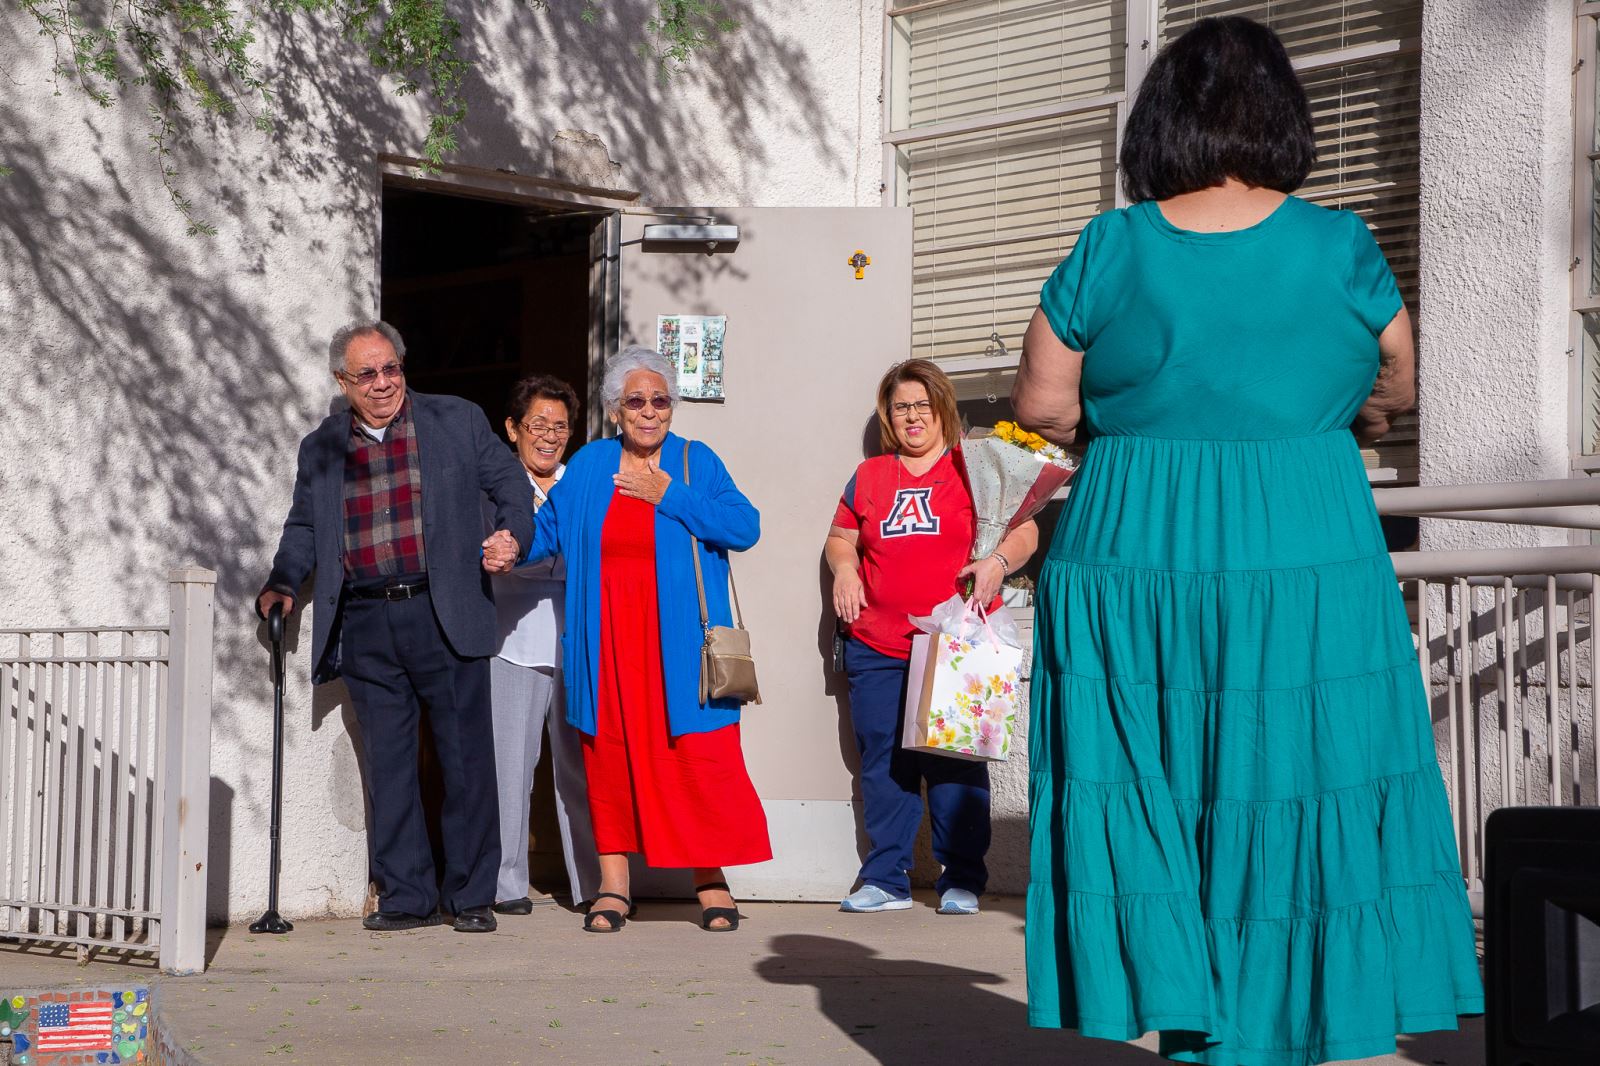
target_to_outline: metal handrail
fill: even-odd
[[[1425,517],[1462,521],[1488,522],[1586,530],[1600,530],[1600,507],[1594,506],[1573,505],[1556,507],[1464,510],[1428,512]]]
[[[1379,514],[1594,530],[1600,530],[1600,478],[1576,478],[1515,483],[1472,484],[1373,489],[1374,500]],[[1495,549],[1394,552],[1391,556],[1400,579],[1456,579],[1469,574],[1473,583],[1490,579],[1600,574],[1600,546],[1551,546]]]
[[[1438,511],[1537,506],[1553,506],[1583,504],[1600,504],[1600,478],[1570,478],[1527,482],[1424,486],[1376,489],[1374,495],[1380,513],[1423,515]]]
[[[1436,737],[1469,898],[1481,916],[1485,820],[1492,809],[1517,804],[1593,805],[1600,774],[1600,750],[1583,737],[1582,722],[1600,720],[1600,684],[1596,684],[1596,597],[1600,595],[1600,544],[1557,544],[1538,546],[1391,553],[1397,577],[1414,591],[1417,658],[1436,723]],[[1374,500],[1380,514],[1600,531],[1600,477],[1529,482],[1374,489]]]
[[[1576,575],[1600,572],[1600,546],[1547,546],[1530,548],[1422,551],[1390,553],[1399,579],[1455,579],[1468,574],[1473,578],[1510,577],[1533,575]]]

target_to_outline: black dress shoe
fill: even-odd
[[[496,902],[493,906],[493,911],[500,914],[515,915],[530,915],[533,909],[532,899],[526,896],[518,899]]]
[[[454,930],[459,932],[480,933],[494,932],[497,928],[497,921],[488,905],[464,908],[456,914],[453,924]]]
[[[399,931],[440,925],[443,921],[443,915],[436,912],[427,916],[419,916],[397,911],[380,911],[364,917],[362,924],[365,929],[379,931]]]

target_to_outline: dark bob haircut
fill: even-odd
[[[534,400],[545,399],[561,402],[566,406],[569,423],[574,423],[579,413],[580,404],[576,393],[572,386],[563,380],[551,375],[532,375],[521,379],[513,386],[505,407],[505,415],[511,422],[520,424]]]
[[[1127,122],[1119,160],[1124,189],[1130,201],[1160,200],[1214,186],[1231,177],[1246,184],[1290,193],[1301,186],[1316,159],[1315,140],[1307,96],[1276,33],[1245,17],[1205,18],[1163,49],[1149,68]]]

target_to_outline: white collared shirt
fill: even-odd
[[[563,631],[566,567],[563,558],[557,556],[506,574],[492,575],[499,634],[498,657],[519,666],[560,668],[560,638]],[[533,490],[535,511],[545,502],[546,495],[529,474]],[[563,463],[556,468],[555,481],[562,479],[565,467]]]

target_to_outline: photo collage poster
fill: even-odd
[[[677,315],[662,315],[657,320],[657,348],[673,365],[677,371],[680,396],[688,400],[719,400],[723,398],[723,363],[727,316]]]

